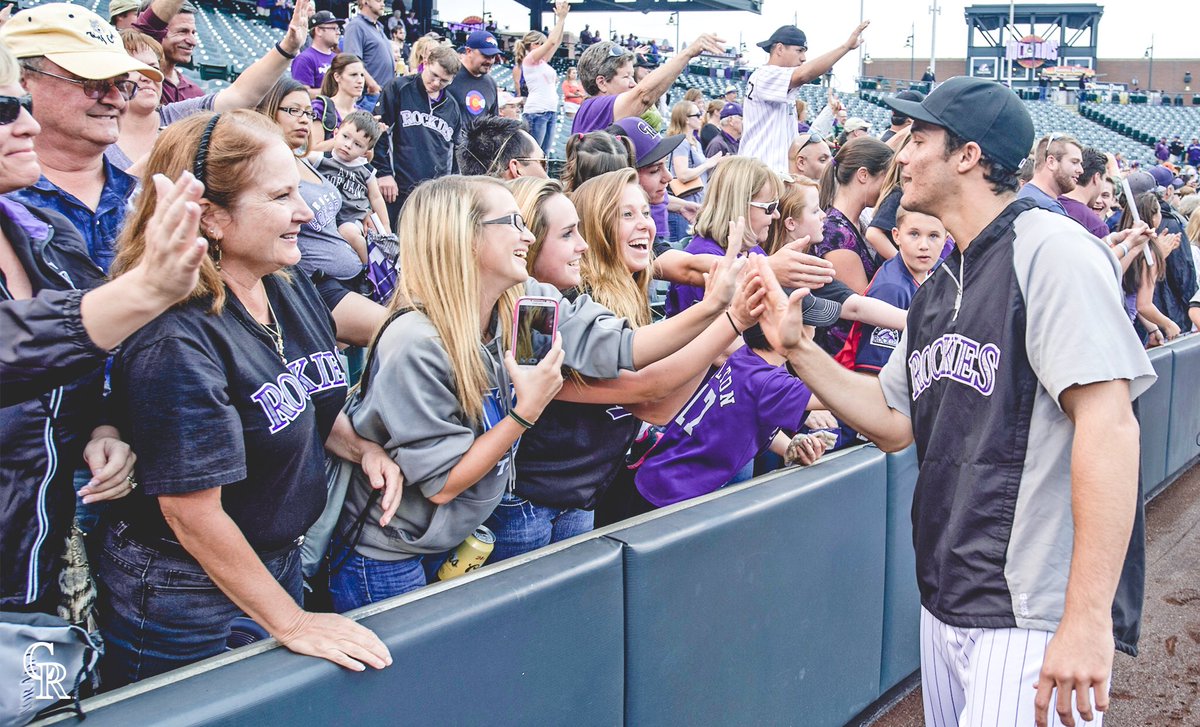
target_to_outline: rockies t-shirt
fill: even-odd
[[[484,115],[496,115],[498,111],[498,93],[495,81],[488,73],[476,78],[463,66],[446,90],[458,103],[463,112],[463,117],[469,124]]]
[[[272,335],[250,315],[233,294],[228,292],[222,313],[210,314],[211,299],[193,300],[167,311],[129,338],[117,355],[112,372],[113,397],[124,436],[137,454],[136,477],[142,487],[116,504],[117,514],[131,524],[137,538],[153,545],[153,538],[176,538],[163,518],[156,497],[221,487],[221,505],[259,553],[281,549],[306,531],[322,511],[326,498],[324,444],[347,394],[346,376],[339,362],[331,317],[308,277],[293,269],[290,282],[273,275],[263,281],[283,339],[286,364],[278,355]]]
[[[846,367],[857,371],[876,374],[882,369],[899,343],[901,331],[856,321],[852,326],[846,344],[836,357],[837,361]],[[903,261],[900,253],[882,264],[866,291],[866,296],[877,299],[904,310],[908,309],[919,285]]]
[[[726,484],[737,472],[768,446],[779,430],[797,431],[804,419],[811,393],[804,383],[789,374],[783,366],[773,366],[748,347],[741,347],[731,355],[717,373],[698,389],[695,395],[670,423],[635,475],[635,485],[644,498],[659,508],[712,492]]]
[[[599,96],[592,96],[584,100],[574,118],[572,129],[572,133],[580,134],[603,130],[613,124],[615,103],[619,96],[613,95],[603,95]]]

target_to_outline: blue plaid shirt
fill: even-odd
[[[137,179],[120,170],[104,159],[105,183],[95,211],[71,194],[59,188],[43,176],[32,186],[5,195],[28,206],[56,211],[70,220],[87,245],[88,252],[93,261],[107,273],[116,255],[116,241],[123,227],[129,201],[137,184]]]

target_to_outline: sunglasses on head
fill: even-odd
[[[779,208],[780,201],[777,199],[770,202],[760,202],[750,201],[749,205],[763,210],[769,216],[774,214]]]
[[[22,107],[32,115],[33,109],[32,97],[28,94],[20,97],[12,96],[0,96],[0,125],[7,125],[16,121],[20,114]]]
[[[814,132],[809,132],[804,135],[804,140],[798,152],[801,151],[809,145],[822,142],[823,138],[818,134]]]
[[[624,56],[630,53],[625,49],[620,46],[613,44],[609,49],[609,56],[614,58]]]
[[[124,78],[116,79],[112,78],[106,79],[76,79],[47,72],[27,65],[23,68],[29,72],[54,78],[82,87],[84,93],[89,99],[98,100],[104,98],[115,87],[125,101],[129,101],[137,91],[137,82]]]

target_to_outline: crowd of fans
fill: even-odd
[[[222,652],[235,619],[247,615],[287,648],[361,670],[391,663],[382,641],[339,613],[424,586],[451,550],[482,524],[496,533],[494,562],[787,465],[806,465],[865,438],[794,373],[778,330],[780,290],[806,289],[800,308],[807,333],[845,368],[877,376],[900,343],[910,302],[956,247],[941,219],[904,207],[914,120],[899,111],[879,134],[832,96],[812,121],[794,92],[860,44],[865,23],[834,49],[809,60],[804,32],[785,26],[760,44],[770,59],[749,78],[749,91],[707,100],[695,89],[668,107],[664,98],[691,58],[723,50],[723,40],[707,33],[659,64],[589,32],[578,65],[560,79],[549,63],[562,40],[569,3],[556,3],[553,29],[524,34],[516,48],[514,98],[489,75],[501,52],[493,32],[475,30],[458,50],[431,36],[405,43],[411,24],[376,0],[362,0],[348,24],[299,0],[277,45],[217,94],[205,94],[179,70],[196,46],[195,9],[188,0],[111,4],[114,26],[77,5],[47,4],[17,13],[0,29],[0,264],[3,270],[3,564],[0,610],[95,617],[104,636],[103,687],[108,690]],[[1121,268],[1129,324],[1148,347],[1200,328],[1200,201],[1192,146],[1148,170],[1122,170],[1112,155],[1056,132],[1027,147],[1019,198],[1076,221],[1105,245]],[[510,352],[514,303],[520,295],[558,300],[558,336],[542,364],[518,367]],[[63,550],[84,536],[97,591],[61,580]],[[560,101],[574,120],[561,179],[549,179],[547,160]],[[394,295],[367,284],[373,254],[398,239]],[[325,540],[304,537],[323,514],[334,522]]]

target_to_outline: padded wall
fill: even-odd
[[[1172,347],[1159,347],[1148,353],[1159,379],[1136,400],[1140,427],[1141,449],[1141,472],[1145,493],[1150,494],[1154,492],[1167,476],[1167,447],[1169,431],[1171,426],[1172,396],[1172,382],[1174,359]]]
[[[605,539],[592,539],[514,568],[507,569],[366,618],[362,623],[383,637],[396,661],[386,670],[355,674],[323,661],[275,649],[88,713],[87,726],[157,724],[269,725],[336,724],[540,725],[563,724],[610,727],[621,723],[623,710],[623,613],[621,545]]]
[[[1168,439],[1166,475],[1175,476],[1191,462],[1200,456],[1200,334],[1196,334],[1170,346],[1173,356],[1174,369],[1171,396],[1171,424]]]
[[[915,447],[911,446],[901,452],[887,456],[887,505],[884,610],[882,624],[882,652],[880,676],[880,691],[885,692],[920,667],[920,597],[916,579],[915,554],[913,546],[911,508],[917,473]]]
[[[862,448],[824,465],[791,470],[756,485],[608,534],[625,543],[627,644],[626,661],[626,724],[642,727],[662,725],[841,725],[878,696],[883,602],[886,494],[886,467],[883,455],[873,448]]]

